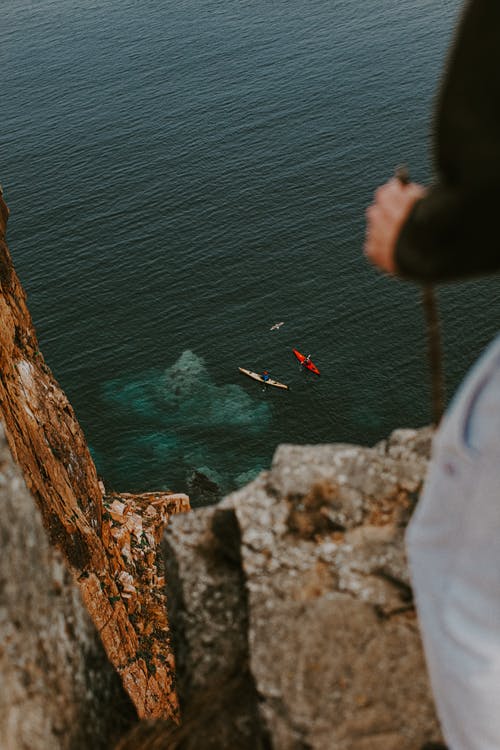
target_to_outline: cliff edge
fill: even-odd
[[[71,406],[43,358],[27,306],[25,293],[15,272],[5,238],[9,211],[0,195],[0,416],[10,450],[39,509],[51,543],[63,554],[78,584],[83,601],[94,622],[109,660],[117,671],[141,718],[166,717],[178,719],[178,703],[174,687],[174,667],[166,611],[161,563],[157,556],[157,546],[170,515],[189,509],[188,496],[164,492],[139,496],[115,495],[108,497],[100,483],[82,431]]]

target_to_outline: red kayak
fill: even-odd
[[[299,362],[306,368],[315,374],[319,376],[320,375],[320,371],[312,361],[307,361],[307,357],[299,351],[293,348],[293,353]]]

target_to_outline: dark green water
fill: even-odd
[[[398,426],[424,425],[430,419],[424,336],[418,289],[379,277],[362,259],[364,212],[373,190],[403,159],[416,179],[429,179],[428,147],[432,101],[459,3],[434,0],[273,0],[183,0],[173,3],[156,0],[3,0],[0,39],[3,60],[0,176],[11,211],[9,242],[25,288],[45,356],[75,407],[106,483],[118,489],[184,488],[193,468],[205,472],[228,490],[268,465],[279,442],[354,441],[370,445]],[[453,286],[441,292],[449,391],[498,327],[497,279]],[[237,366],[265,369],[291,385],[290,393],[268,392],[238,374]],[[300,371],[290,352],[293,346],[311,354],[323,373],[320,379]],[[268,330],[278,320],[286,323],[278,332]]]

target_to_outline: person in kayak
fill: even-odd
[[[264,370],[261,374],[262,379],[266,382],[270,379],[270,376],[267,370]]]
[[[311,354],[308,354],[305,358],[302,363],[302,365],[307,366],[311,361]]]

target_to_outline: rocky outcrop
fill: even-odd
[[[14,270],[5,239],[8,210],[0,195],[0,414],[12,455],[22,470],[26,483],[40,510],[46,531],[53,545],[62,552],[79,586],[82,598],[100,635],[108,657],[120,675],[140,717],[178,717],[178,705],[173,683],[173,659],[170,647],[161,572],[156,561],[156,544],[170,515],[189,509],[187,496],[163,493],[133,498],[129,496],[105,498],[83,434],[70,404],[46,364],[40,351],[22,287]],[[119,522],[110,507],[123,506],[122,518]]]
[[[6,444],[3,429],[0,423],[0,645],[0,745],[3,750],[47,750],[89,748],[107,750],[136,716],[134,708],[127,696],[115,671],[108,662],[98,634],[82,603],[78,588],[61,553],[50,546],[38,511]]]
[[[422,653],[405,558],[403,536],[425,474],[431,431],[401,430],[373,449],[345,445],[279,446],[270,471],[215,506],[174,518],[166,534],[170,613],[178,655],[179,687],[186,713],[217,685],[219,712],[232,728],[232,735],[219,735],[219,745],[213,735],[197,745],[196,736],[180,741],[179,748],[212,747],[271,748],[278,750],[418,750],[440,740]],[[245,684],[248,698],[244,708],[235,699],[235,678],[240,687]]]

